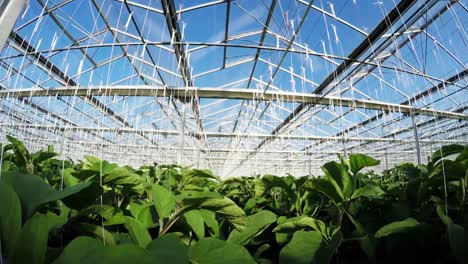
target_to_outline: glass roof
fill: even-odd
[[[468,109],[467,68],[468,62],[467,1],[407,0],[369,1],[343,0],[196,0],[28,0],[25,3],[0,54],[0,126],[3,141],[5,134],[15,134],[33,149],[52,144],[60,147],[61,155],[74,159],[90,154],[124,164],[138,166],[147,163],[179,163],[209,168],[224,177],[254,173],[295,174],[317,173],[324,161],[336,158],[336,153],[345,154],[363,152],[385,161],[378,170],[403,161],[417,161],[418,156],[423,159],[440,145],[468,142]]]

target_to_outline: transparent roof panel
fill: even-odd
[[[240,0],[236,1],[134,0],[77,1],[63,0],[29,0],[18,16],[0,54],[0,124],[2,135],[15,134],[35,150],[50,143],[59,144],[66,138],[66,154],[73,159],[98,152],[116,162],[137,166],[155,161],[162,163],[176,162],[208,168],[223,176],[250,174],[260,170],[278,174],[295,171],[299,174],[317,170],[324,159],[335,159],[335,154],[363,152],[382,158],[390,153],[398,160],[418,160],[414,142],[419,142],[422,155],[443,144],[466,143],[468,139],[468,93],[467,86],[468,44],[466,1],[374,1]]]

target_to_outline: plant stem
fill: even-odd
[[[163,229],[164,223],[163,219],[159,219],[159,235],[160,237]]]
[[[191,209],[191,207],[186,207],[184,208],[183,208],[178,211],[167,221],[166,226],[162,227],[164,226],[160,224],[160,227],[159,236],[161,236],[165,234],[185,212]],[[162,221],[161,219],[160,221]]]

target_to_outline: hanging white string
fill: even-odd
[[[446,176],[444,162],[443,158],[441,159],[442,165],[443,178],[444,186],[444,197],[445,209],[445,213],[448,217],[448,202],[447,187]],[[441,157],[443,157],[443,154],[442,147],[439,146],[439,150],[440,150]]]

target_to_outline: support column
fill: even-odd
[[[178,156],[178,164],[181,165],[183,156],[184,154],[184,149],[185,131],[185,126],[186,112],[186,108],[185,104],[183,104],[182,113],[182,117],[180,131],[180,146]]]
[[[420,147],[419,138],[418,134],[416,121],[414,113],[411,113],[411,116],[414,133],[415,140],[416,150],[418,165],[421,165],[421,156]]]
[[[347,160],[348,157],[347,152],[347,147],[346,142],[345,133],[343,133],[343,138],[342,140],[344,156]]]
[[[5,0],[0,2],[0,41],[0,53],[3,48],[9,36],[18,17],[26,4],[27,0]]]
[[[389,168],[388,163],[388,154],[389,153],[385,152],[385,156],[386,170],[390,169]]]
[[[198,148],[197,155],[197,168],[200,169],[200,148]]]

